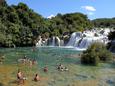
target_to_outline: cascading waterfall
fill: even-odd
[[[93,43],[96,42],[108,43],[107,42],[108,39],[107,36],[109,32],[108,30],[106,31],[104,31],[106,32],[102,34],[100,34],[100,31],[97,31],[97,33],[94,29],[94,31],[84,31],[83,33],[79,32],[75,32],[72,34],[70,39],[67,45],[65,46],[71,46],[77,49],[82,50],[86,50],[88,47],[89,46]],[[105,36],[105,33],[107,34]]]
[[[39,39],[37,43],[36,44],[37,48],[38,47],[42,45],[42,39],[40,35],[39,38]]]
[[[55,46],[55,37],[53,35],[52,39],[52,43],[51,46]]]
[[[108,41],[106,40],[108,40],[107,36],[110,31],[111,30],[102,30],[104,31],[98,30],[93,30],[91,31],[77,32],[72,33],[72,34],[69,39],[69,40],[65,46],[64,42],[65,41],[61,39],[60,41],[60,38],[58,36],[54,36],[48,39],[48,41],[46,41],[47,46],[60,46],[69,47],[73,47],[80,50],[85,50],[89,47],[88,46],[95,42],[100,42],[107,43]],[[42,46],[42,40],[40,37],[40,41],[39,39],[38,43],[35,44],[38,46]]]
[[[66,46],[69,46],[74,47],[78,42],[81,38],[82,34],[81,32],[74,32],[71,36],[70,40],[69,41]]]
[[[80,48],[87,49],[89,45],[90,45],[95,42],[99,40],[98,39],[94,37],[93,38],[87,37],[83,37],[85,38],[81,39],[81,43],[80,41],[77,47]]]
[[[49,38],[47,42],[47,46],[53,46],[51,47],[56,46],[60,46],[61,42],[58,36],[54,36],[50,38]]]
[[[60,46],[61,43],[59,37],[57,35],[55,38],[57,45],[58,46]]]

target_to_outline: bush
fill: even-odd
[[[97,65],[98,65],[99,62],[106,62],[111,60],[112,59],[112,55],[106,48],[106,46],[101,43],[96,43],[98,42],[94,43],[90,46],[88,48],[86,51],[84,51],[81,57],[81,63],[84,64]]]
[[[99,59],[98,55],[96,55],[98,54],[93,51],[89,51],[91,52],[84,51],[86,52],[83,52],[81,59],[81,63],[84,64],[97,65],[98,65]]]

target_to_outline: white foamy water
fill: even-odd
[[[68,48],[73,48],[77,50],[81,50],[79,51],[84,50],[86,50],[88,47],[89,46],[93,43],[96,42],[101,42],[105,44],[108,43],[108,37],[107,36],[110,31],[110,29],[106,29],[104,30],[93,30],[89,31],[88,29],[88,31],[80,32],[75,32],[71,34],[73,35],[71,35],[69,40],[67,44],[65,45],[66,44],[61,44],[61,39],[60,41],[59,37],[55,36],[50,39],[50,45],[50,46],[54,46],[55,47],[56,46]],[[42,42],[41,43],[42,40],[39,41],[41,42],[37,42],[39,43],[37,44],[39,48],[39,45],[43,45],[41,44]],[[48,46],[49,46],[49,45],[45,45]]]

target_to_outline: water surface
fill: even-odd
[[[102,63],[98,65],[100,66],[87,66],[81,65],[80,60],[79,53],[82,53],[79,51],[77,51],[71,48],[67,48],[51,47],[40,47],[35,49],[35,51],[33,51],[31,47],[27,48],[26,47],[24,48],[6,48],[0,49],[0,52],[5,55],[5,59],[4,63],[0,65],[0,83],[2,83],[6,86],[13,86],[17,85],[14,83],[10,83],[15,80],[16,80],[16,74],[18,69],[21,68],[22,71],[24,71],[28,78],[27,82],[27,86],[38,86],[38,84],[39,82],[39,86],[115,86],[115,65],[111,63]],[[18,59],[19,59],[25,56],[25,54],[28,58],[33,59],[35,59],[38,63],[37,65],[32,68],[29,68],[27,65],[25,66],[18,63]],[[39,75],[44,79],[36,83],[32,81],[32,79],[35,74],[35,73],[39,73]],[[60,63],[67,67],[68,67],[69,71],[58,71],[57,69],[57,65],[61,64]],[[48,69],[48,73],[44,73],[43,70],[43,69],[46,65],[47,66],[49,70]],[[3,77],[7,74],[8,78]],[[8,79],[6,82],[5,79]]]

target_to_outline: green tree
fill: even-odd
[[[65,32],[66,34],[66,32],[70,34],[73,32],[78,31],[82,31],[88,28],[91,28],[92,26],[91,22],[87,17],[87,16],[81,13],[72,13],[61,15],[63,14],[58,14],[54,17],[50,19],[44,18],[39,14],[35,12],[31,9],[25,4],[24,3],[20,3],[17,5],[10,5],[12,6],[7,5],[7,4],[5,0],[1,0],[0,11],[0,32],[1,30],[0,37],[0,42],[1,46],[5,47],[9,47],[13,45],[20,46],[34,46],[33,41],[37,39],[39,35],[43,36],[43,38],[47,38],[53,35],[56,36],[62,37]]]
[[[94,43],[90,46],[89,47],[86,51],[84,51],[81,57],[81,63],[84,64],[97,65],[98,65],[99,62],[107,62],[112,60],[112,55],[106,48],[106,46],[101,43]]]

